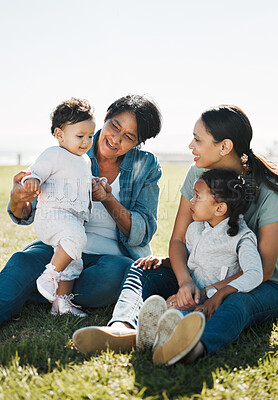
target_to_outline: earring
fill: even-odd
[[[220,155],[223,155],[223,151],[222,152],[221,150]]]

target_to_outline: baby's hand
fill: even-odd
[[[144,258],[141,258],[135,261],[134,264],[134,265],[138,267],[142,267],[143,270],[150,269],[152,268],[155,269],[159,268],[162,264],[163,257],[156,257],[151,255]]]
[[[38,196],[39,192],[40,184],[38,180],[37,179],[33,179],[31,178],[32,179],[27,179],[24,183],[24,190],[28,193],[36,193]]]
[[[98,178],[93,178],[92,183],[92,200],[94,201],[98,201],[102,202],[106,200],[111,196],[112,188],[107,182],[107,178],[100,178],[96,177]]]

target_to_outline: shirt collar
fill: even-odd
[[[210,229],[214,231],[215,232],[225,231],[227,234],[227,232],[229,228],[228,224],[229,218],[230,217],[227,217],[214,227],[213,227],[206,221],[204,221],[204,225],[205,229]],[[239,226],[241,225],[243,220],[244,220],[244,217],[241,213],[239,216],[238,222]]]

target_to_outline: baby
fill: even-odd
[[[51,131],[58,141],[59,146],[54,146],[44,150],[28,170],[32,173],[21,180],[26,191],[39,194],[34,223],[36,232],[40,240],[54,247],[54,255],[43,273],[37,280],[37,288],[42,295],[52,303],[52,314],[58,314],[70,313],[76,316],[83,317],[87,315],[71,302],[74,280],[78,278],[82,271],[83,267],[81,255],[86,243],[86,236],[84,226],[84,222],[88,221],[90,209],[92,208],[91,193],[92,181],[91,162],[86,153],[92,145],[92,139],[95,129],[95,119],[90,104],[85,100],[73,98],[58,105],[51,116],[52,124]]]

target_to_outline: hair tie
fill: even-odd
[[[242,185],[238,183],[236,183],[233,188],[235,189],[239,188],[238,189],[242,190]]]
[[[247,166],[246,165],[248,161],[248,155],[244,153],[243,153],[241,157],[240,156],[241,162],[241,163],[243,166]]]

